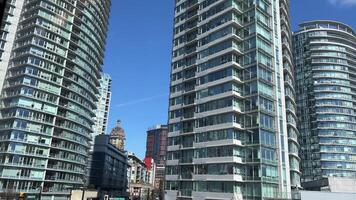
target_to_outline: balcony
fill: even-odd
[[[178,196],[183,197],[192,197],[192,189],[181,189],[183,190],[179,190],[179,192]]]
[[[195,174],[193,177],[194,180],[199,181],[206,181],[210,180],[223,181],[236,181],[241,182],[243,181],[243,177],[241,175],[233,174],[217,174],[219,175],[211,174]]]
[[[193,157],[181,157],[179,161],[180,161],[180,163],[184,164],[193,163]]]
[[[180,175],[180,179],[192,179],[193,177],[193,172],[184,172]]]
[[[71,168],[67,168],[57,165],[52,165],[48,164],[47,168],[50,169],[55,170],[68,172],[73,173],[73,172],[81,174],[84,174],[85,170],[84,172],[84,169],[77,169]]]

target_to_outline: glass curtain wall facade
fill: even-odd
[[[282,44],[282,56],[284,83],[285,107],[286,111],[287,129],[288,134],[282,136],[288,138],[288,149],[289,159],[290,175],[291,185],[292,189],[297,189],[301,187],[300,178],[301,178],[300,163],[299,151],[300,145],[298,140],[300,134],[297,125],[298,120],[296,114],[297,110],[295,86],[295,78],[294,76],[295,72],[294,68],[293,49],[292,44],[293,38],[291,32],[291,28],[289,12],[289,0],[280,1],[280,28]]]
[[[85,172],[88,153],[95,113],[100,76],[103,60],[110,5],[110,1],[96,0],[24,0],[13,48],[1,96],[0,125],[0,192],[25,192],[30,196],[42,193],[42,199],[49,199],[54,196],[58,199],[67,199],[71,189],[82,187],[85,180]]]
[[[96,114],[93,138],[98,135],[101,134],[106,134],[107,130],[109,114],[111,98],[111,90],[112,80],[109,74],[104,73],[103,72],[100,80],[100,84],[98,100]]]
[[[274,0],[176,0],[175,7],[174,31],[169,108],[169,128],[166,167],[166,199],[244,199],[291,198],[291,178],[298,179],[299,167],[293,167],[296,171],[296,175],[291,175],[289,145],[289,131],[294,130],[296,138],[298,134],[294,124],[287,122],[287,115],[295,120],[294,108],[287,111],[287,105],[295,106],[291,51],[289,17],[289,2]],[[293,184],[300,182],[293,179]],[[289,96],[284,96],[288,90]],[[297,162],[299,155],[295,155]]]
[[[302,182],[317,180],[327,177],[343,177],[356,178],[356,146],[356,125],[355,106],[356,92],[355,88],[356,58],[356,35],[352,28],[344,24],[330,21],[314,21],[301,24],[299,30],[294,36],[294,48],[296,68],[296,83],[298,114],[300,123],[299,128],[301,135],[300,141],[301,145],[302,171]]]

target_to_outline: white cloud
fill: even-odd
[[[150,101],[152,101],[159,98],[166,97],[168,98],[168,94],[164,93],[166,94],[161,94],[149,97],[141,98],[142,99],[137,99],[130,101],[122,103],[117,104],[114,106],[119,107],[125,107],[134,105],[144,103]]]
[[[330,3],[334,5],[338,5],[349,6],[356,6],[356,0],[328,0],[329,2]]]

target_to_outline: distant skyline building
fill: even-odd
[[[146,157],[152,157],[154,160],[156,164],[164,164],[165,160],[167,144],[168,129],[168,125],[155,125],[157,126],[151,128],[147,131],[146,150]]]
[[[165,165],[165,159],[167,150],[167,146],[168,126],[166,125],[156,125],[155,127],[149,128],[147,132],[146,153],[146,158],[149,157],[153,158],[155,162],[155,176],[154,187],[153,198],[156,198],[163,199],[164,193],[164,189]]]
[[[96,113],[94,129],[93,137],[93,141],[95,137],[96,136],[100,134],[106,134],[107,132],[108,123],[110,106],[111,100],[111,90],[112,80],[109,74],[103,73],[101,75],[99,93],[97,106],[97,110],[94,112]]]
[[[112,130],[110,134],[110,140],[111,144],[112,144],[117,148],[122,151],[125,151],[125,147],[126,137],[124,129],[121,126],[121,120],[117,120],[115,127]]]
[[[257,1],[175,0],[174,31],[171,74],[169,112],[169,126],[166,169],[165,199],[226,199],[290,199],[292,189],[300,187],[300,177],[298,149],[298,136],[295,99],[292,48],[292,37],[290,27],[289,0]]]
[[[96,136],[101,135],[105,135],[107,130],[109,113],[110,108],[111,96],[111,88],[112,80],[109,74],[101,73],[100,84],[98,97],[97,108],[95,111],[94,123],[93,127],[93,131],[91,135],[90,147],[89,152],[88,163],[92,162],[92,157],[94,148],[94,144]],[[86,185],[88,185],[89,177],[91,169],[89,168],[93,167],[89,164],[87,166],[87,179]]]
[[[294,36],[294,45],[296,76],[296,85],[299,125],[301,136],[300,140],[301,144],[300,154],[302,161],[302,182],[306,183],[306,187],[311,188],[313,184],[307,183],[313,180],[315,189],[319,183],[319,189],[328,190],[325,184],[330,176],[334,178],[340,177],[338,183],[343,184],[342,178],[345,178],[345,182],[349,179],[356,179],[356,120],[355,105],[356,93],[355,89],[356,85],[355,81],[356,63],[356,35],[353,29],[349,26],[340,22],[317,20],[300,24],[299,29]]]
[[[85,180],[89,146],[98,98],[100,84],[99,80],[103,62],[111,0],[93,0],[59,1],[36,0],[7,0],[5,10],[6,14],[1,26],[2,30],[1,37],[6,40],[2,48],[0,77],[6,75],[2,89],[0,116],[0,193],[5,193],[9,191],[16,193],[22,192],[26,193],[26,199],[34,198],[41,194],[43,199],[67,199],[72,189],[83,187]]]

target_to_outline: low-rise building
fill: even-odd
[[[154,187],[153,188],[154,178],[155,172],[154,171],[155,167],[152,159],[152,157],[150,163],[146,157],[146,163],[140,159],[134,154],[132,153],[128,153],[128,162],[130,166],[129,173],[128,173],[130,176],[129,181],[130,179],[129,186],[129,199],[132,200],[147,200],[151,198]]]
[[[98,199],[98,191],[94,190],[88,190],[74,189],[76,190],[71,190],[71,193],[70,200],[78,200],[87,199],[85,200],[94,199]]]
[[[154,189],[154,195],[153,193],[154,198],[152,199],[159,200],[163,200],[164,196],[164,186],[165,168],[165,164],[156,164],[155,167],[155,172]]]
[[[293,200],[324,200],[328,199],[329,200],[355,200],[356,198],[356,193],[352,193],[336,192],[331,192],[313,191],[298,191],[298,193],[297,194],[293,196]]]
[[[95,139],[93,152],[91,156],[92,157],[91,164],[89,180],[89,187],[94,188],[99,191],[99,196],[101,200],[106,195],[111,198],[127,197],[128,182],[127,175],[127,170],[129,166],[126,153],[118,149],[110,143],[110,135],[98,135]]]
[[[312,181],[302,183],[302,187],[306,190],[311,191],[336,192],[334,193],[356,193],[356,180],[355,178],[337,177],[329,177],[318,180]],[[355,198],[356,200],[356,195]]]

